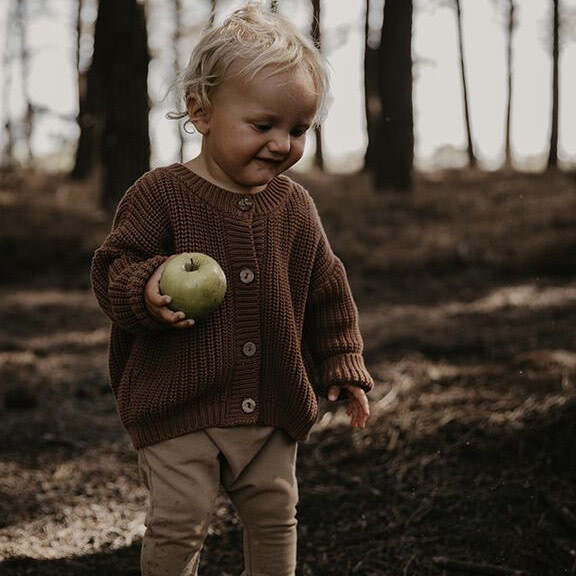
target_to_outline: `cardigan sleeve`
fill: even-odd
[[[304,332],[305,344],[314,362],[315,387],[320,395],[325,395],[331,386],[345,384],[356,385],[368,392],[373,386],[373,380],[366,368],[363,356],[363,342],[358,323],[358,311],[352,295],[344,266],[333,252],[318,217],[315,213],[317,227],[320,232],[310,290],[307,298]]]
[[[152,190],[147,180],[151,179],[149,175],[142,178],[128,190],[118,206],[111,232],[94,255],[91,268],[91,278],[93,290],[99,303],[112,322],[124,330],[132,333],[153,329],[161,329],[165,326],[148,315],[144,299],[144,288],[149,278],[160,264],[165,261],[169,253],[169,223],[164,204]]]

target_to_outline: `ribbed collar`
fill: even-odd
[[[236,214],[243,212],[253,214],[268,214],[285,203],[291,194],[292,189],[289,178],[281,175],[274,178],[263,191],[255,194],[246,194],[236,193],[219,187],[206,180],[192,171],[182,164],[176,163],[165,167],[170,173],[185,183],[192,193],[221,212]],[[250,210],[238,209],[241,204],[247,201],[250,205]]]

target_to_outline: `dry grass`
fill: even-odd
[[[451,561],[467,561],[478,574],[521,572],[533,576],[558,576],[575,573],[576,527],[569,522],[576,509],[576,350],[576,274],[572,268],[576,251],[576,186],[565,174],[542,175],[462,173],[418,178],[415,193],[377,195],[363,176],[339,177],[316,175],[301,177],[315,197],[336,250],[346,264],[359,304],[369,366],[378,383],[371,397],[373,415],[367,430],[350,432],[343,412],[327,405],[310,441],[301,447],[300,576],[431,576],[468,574]],[[0,275],[0,462],[0,573],[8,575],[135,575],[145,495],[139,483],[134,455],[120,426],[106,381],[106,323],[88,290],[86,275],[89,256],[109,223],[91,207],[87,190],[76,205],[73,192],[56,183],[46,190],[39,182],[20,195],[17,183],[1,192],[0,247],[12,265]],[[203,575],[224,576],[240,572],[240,529],[225,499],[221,500],[207,544]]]

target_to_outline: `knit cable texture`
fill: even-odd
[[[364,364],[357,312],[342,263],[332,252],[310,195],[286,176],[276,177],[263,192],[252,195],[231,193],[207,182],[179,163],[144,174],[126,193],[117,210],[112,230],[92,259],[92,281],[94,293],[112,323],[109,361],[111,383],[122,421],[137,448],[208,427],[259,425],[281,427],[297,440],[305,440],[318,414],[317,395],[324,395],[332,384],[353,384],[370,391],[373,382]],[[213,314],[186,330],[177,330],[159,323],[148,314],[144,301],[144,288],[153,271],[170,255],[183,252],[203,252],[218,260],[228,277],[228,290],[223,303]]]

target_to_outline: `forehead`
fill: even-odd
[[[298,68],[280,71],[272,66],[263,69],[249,78],[241,73],[233,74],[219,86],[214,95],[216,99],[227,99],[252,108],[262,107],[278,110],[285,110],[297,111],[304,115],[312,116],[316,114],[319,104],[319,98],[313,78],[306,69]]]

